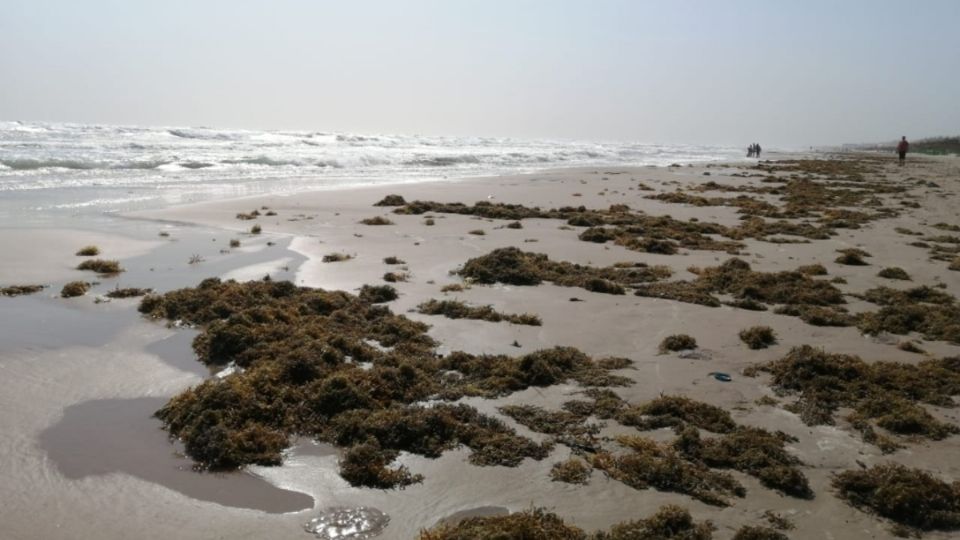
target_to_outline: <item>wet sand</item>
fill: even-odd
[[[564,287],[475,286],[463,292],[440,294],[440,286],[461,281],[449,273],[468,259],[507,245],[547,254],[553,259],[596,265],[633,261],[670,266],[678,278],[688,279],[687,266],[713,266],[730,257],[723,252],[682,250],[677,256],[640,253],[617,246],[583,242],[559,220],[527,219],[520,230],[503,228],[507,221],[434,213],[435,226],[424,225],[424,216],[400,216],[373,204],[390,192],[414,199],[471,203],[483,200],[549,208],[567,205],[602,208],[621,203],[646,212],[734,225],[740,220],[733,207],[689,207],[649,200],[636,187],[640,181],[663,193],[705,182],[744,183],[734,167],[700,167],[567,170],[432,184],[376,187],[197,204],[127,216],[131,227],[172,230],[172,239],[153,240],[147,251],[116,251],[128,272],[106,280],[96,290],[106,291],[117,283],[165,290],[192,285],[209,276],[293,278],[300,285],[354,291],[364,284],[383,284],[384,256],[403,258],[411,279],[395,285],[402,295],[388,307],[429,324],[443,351],[520,354],[555,345],[572,345],[593,356],[626,356],[636,364],[619,372],[637,383],[616,392],[631,402],[643,402],[664,393],[677,393],[729,409],[738,423],[780,430],[798,438],[788,449],[802,460],[817,498],[805,500],[779,496],[745,474],[733,473],[749,493],[729,508],[718,509],[678,494],[630,488],[595,471],[588,485],[574,486],[549,481],[549,467],[570,454],[562,445],[543,461],[526,460],[517,468],[470,466],[462,449],[432,460],[404,453],[398,461],[426,477],[424,483],[393,491],[351,488],[337,473],[337,453],[306,443],[292,450],[281,468],[256,467],[227,479],[191,472],[149,414],[169,396],[203,379],[204,371],[189,355],[189,331],[139,319],[133,299],[94,305],[94,294],[68,301],[52,297],[66,279],[76,279],[73,250],[98,240],[81,236],[51,253],[63,258],[48,290],[31,297],[0,299],[0,316],[15,323],[0,331],[1,452],[13,478],[0,490],[0,520],[11,538],[139,537],[144,538],[310,538],[302,527],[324,507],[369,505],[391,516],[382,538],[409,538],[443,520],[544,506],[586,530],[602,529],[622,520],[647,516],[664,503],[677,503],[718,526],[715,538],[729,538],[741,524],[758,524],[765,509],[781,512],[797,524],[791,538],[891,538],[886,523],[847,506],[831,494],[830,479],[834,472],[890,461],[927,468],[948,481],[960,478],[960,437],[911,445],[886,457],[849,430],[831,426],[808,427],[795,414],[752,402],[772,392],[762,381],[738,375],[748,365],[782,357],[793,345],[812,344],[873,360],[918,361],[918,356],[891,346],[898,338],[862,336],[856,328],[816,327],[795,318],[726,307],[712,308],[660,299],[605,295]],[[921,230],[936,222],[956,223],[956,197],[960,192],[957,160],[915,160],[909,168],[884,170],[892,178],[927,178],[941,187],[913,190],[921,207],[811,244],[776,244],[748,240],[745,258],[756,270],[777,271],[818,262],[849,282],[841,289],[855,293],[879,285],[904,287],[942,282],[950,294],[960,295],[960,272],[951,272],[894,232],[895,226]],[[459,299],[510,313],[534,312],[544,320],[540,327],[450,319],[407,312],[430,297]],[[497,415],[496,406],[525,403],[555,409],[580,388],[562,384],[544,389],[533,388],[496,400],[464,399],[482,412]],[[772,326],[780,342],[767,350],[747,350],[736,335],[739,329],[760,324]],[[658,354],[661,338],[678,333],[694,334],[701,348],[698,358]],[[874,254],[869,268],[835,265],[836,249],[856,246]],[[899,285],[876,277],[877,268],[900,265],[914,281]],[[960,354],[960,346],[924,340],[921,347],[934,357]],[[251,221],[237,220],[235,214],[266,206],[278,213]],[[347,262],[322,263],[321,256],[337,251],[355,256]],[[395,225],[367,226],[357,222],[381,214]],[[734,375],[730,383],[719,382],[708,375],[716,370]],[[538,440],[545,438],[506,419],[520,433]],[[222,254],[230,238],[240,238],[242,247]],[[245,234],[255,222],[264,227],[262,236]],[[956,424],[956,410],[936,411]],[[201,264],[186,264],[194,253],[205,259]],[[948,534],[928,533],[925,538],[948,538]],[[623,431],[609,425],[604,435]]]

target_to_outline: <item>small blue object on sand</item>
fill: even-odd
[[[712,376],[717,380],[723,382],[728,382],[732,381],[731,376],[725,373],[719,372],[712,372],[708,374]]]

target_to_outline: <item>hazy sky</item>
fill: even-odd
[[[800,0],[727,1],[483,0],[472,1],[172,0],[0,0],[0,119],[345,131],[744,144],[755,140],[773,146],[885,140],[960,133],[960,1],[822,1]]]

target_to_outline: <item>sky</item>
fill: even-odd
[[[781,148],[960,134],[960,0],[872,1],[845,0],[688,1],[544,0],[338,0],[163,0],[0,0],[0,120],[420,134],[738,145],[756,141]]]

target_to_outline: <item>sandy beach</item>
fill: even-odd
[[[866,332],[857,316],[882,309],[866,292],[881,286],[901,290],[924,286],[953,297],[960,295],[960,271],[956,271],[960,162],[955,158],[913,158],[902,168],[889,155],[765,155],[770,161],[682,166],[555,169],[529,174],[349,188],[223,200],[129,213],[115,219],[116,231],[13,229],[0,232],[0,246],[9,256],[0,265],[0,286],[40,284],[49,286],[39,293],[0,300],[0,417],[0,447],[6,479],[0,490],[0,536],[16,540],[39,538],[311,538],[303,527],[329,507],[373,507],[390,518],[379,539],[408,539],[446,519],[514,513],[540,506],[589,533],[650,515],[666,503],[686,507],[697,522],[712,521],[717,539],[731,538],[744,524],[769,526],[764,513],[772,511],[792,523],[788,538],[892,538],[891,521],[846,504],[832,484],[836,474],[891,462],[922,469],[947,483],[960,481],[960,436],[897,435],[875,426],[900,446],[886,453],[848,419],[852,406],[840,406],[834,424],[811,424],[794,408],[798,393],[772,389],[771,373],[750,374],[748,368],[779,360],[803,344],[874,362],[918,363],[960,355],[960,346],[947,330]],[[574,347],[594,359],[625,357],[631,365],[609,372],[630,382],[608,388],[628,404],[644,404],[663,396],[684,396],[725,410],[737,425],[785,433],[783,446],[807,480],[813,497],[791,496],[734,467],[723,468],[745,491],[722,507],[673,490],[632,487],[595,463],[585,485],[551,481],[551,466],[572,457],[592,458],[558,442],[544,459],[525,458],[516,466],[475,466],[462,446],[434,458],[403,451],[395,462],[424,478],[399,490],[354,487],[337,472],[344,448],[296,436],[279,466],[250,465],[235,473],[196,472],[181,443],[171,442],[153,414],[173,396],[212,377],[232,377],[198,363],[190,341],[204,329],[141,316],[137,299],[104,299],[116,287],[149,287],[157,294],[198,285],[204,278],[291,281],[298,286],[357,294],[364,285],[384,285],[387,272],[403,275],[390,284],[400,296],[382,305],[394,314],[427,324],[438,353],[521,356],[557,346]],[[636,295],[648,285],[624,282],[626,294],[609,294],[548,282],[530,286],[507,283],[483,284],[456,273],[470,260],[510,247],[595,269],[625,263],[670,269],[665,282],[692,280],[736,256],[755,273],[792,272],[802,266],[822,264],[825,274],[808,278],[839,289],[844,305],[832,315],[849,318],[848,326],[823,326],[775,310],[781,302],[760,298],[764,311],[736,307],[737,293],[715,290],[718,306],[685,302],[660,294]],[[624,240],[584,241],[578,237],[589,228],[557,217],[492,218],[433,207],[421,213],[396,213],[410,206],[374,206],[390,194],[411,202],[511,204],[544,211],[570,207],[628,216],[666,216],[685,224],[714,224],[730,234],[698,231],[697,241],[736,242],[730,249],[695,248],[690,235],[665,238],[676,249],[640,249]],[[502,421],[517,434],[539,443],[553,439],[502,413],[501,407],[526,404],[557,412],[565,401],[583,398],[584,386],[570,378],[554,384],[534,385],[493,398],[469,394],[454,400]],[[504,313],[538,315],[540,326],[423,315],[417,307],[431,299],[459,301]],[[603,426],[595,435],[604,451],[622,451],[617,435],[636,435],[667,443],[677,435],[671,427],[640,429],[612,419],[590,418]],[[77,248],[98,245],[103,258],[119,260],[126,272],[107,278],[76,270]],[[745,216],[760,203],[768,203],[754,219],[830,229],[829,234],[744,233]],[[737,333],[754,325],[772,328],[777,341],[766,348],[749,349]],[[76,279],[99,282],[80,298],[58,298],[61,286]],[[681,333],[696,338],[695,349],[661,352],[663,339]],[[957,409],[921,403],[942,424],[960,425]],[[829,187],[828,194],[767,189],[794,181]],[[859,176],[814,168],[809,163],[858,163]],[[866,251],[864,265],[838,264],[839,250]],[[884,268],[901,268],[910,280],[878,277]],[[849,206],[849,193],[863,190],[870,201]],[[924,531],[923,538],[946,539],[956,532]],[[360,222],[380,216],[389,224],[372,226]],[[851,211],[825,220],[824,209]],[[340,262],[323,262],[332,253],[350,256]],[[793,216],[780,216],[796,200]]]

